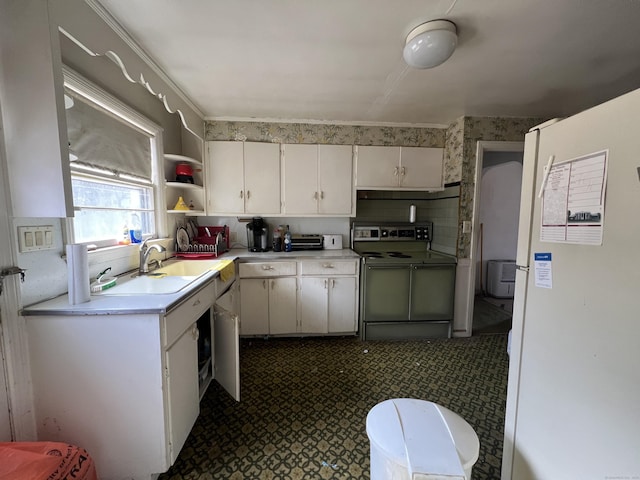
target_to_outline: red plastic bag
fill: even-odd
[[[93,461],[85,449],[59,442],[13,442],[9,443],[0,443],[0,480],[94,480],[98,479]]]

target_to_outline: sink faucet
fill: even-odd
[[[147,243],[150,238],[143,241],[140,247],[140,252],[139,273],[149,273],[149,257],[151,250],[155,250],[159,252],[165,252],[166,248],[158,244],[155,244],[148,246]]]

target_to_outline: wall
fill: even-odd
[[[424,128],[322,124],[254,122],[207,121],[205,125],[205,140],[249,141],[264,142],[349,145],[380,145],[403,146],[444,147],[446,130],[442,128]],[[289,224],[293,233],[334,233],[343,235],[343,245],[348,247],[350,240],[350,219],[337,218],[283,218],[265,219],[270,225]],[[209,218],[198,220],[201,225],[205,221],[215,225],[229,224],[231,231],[237,232],[239,242],[246,244],[246,235],[245,224],[234,218]],[[399,220],[404,219],[402,212],[411,201],[402,198],[402,192],[396,192],[401,195],[388,203],[389,208],[387,220]],[[366,216],[366,206],[358,199],[356,219],[361,219],[361,208]],[[410,192],[409,196],[419,195],[425,202],[430,198],[422,192]],[[455,240],[451,249],[451,253],[455,253]],[[419,215],[424,214],[425,210],[419,208]],[[455,210],[457,219],[457,199]],[[419,220],[427,219],[419,216]]]
[[[483,160],[482,180],[480,190],[479,228],[481,228],[481,239],[477,247],[482,249],[475,258],[479,260],[476,269],[476,292],[486,290],[487,280],[487,261],[502,259],[515,260],[517,247],[518,225],[522,176],[522,152],[485,152]],[[483,259],[480,267],[480,258]]]
[[[182,153],[184,144],[192,141],[184,138],[184,128],[177,113],[169,113],[158,97],[153,95],[140,83],[126,80],[119,65],[104,55],[90,55],[65,35],[59,33],[60,55],[64,63],[83,76],[163,128],[163,143],[165,151],[172,153]],[[67,0],[63,2],[49,2],[52,25],[63,25],[66,31],[89,44],[91,48],[103,53],[107,48],[118,53],[131,72],[144,72],[144,76],[156,90],[168,95],[168,105],[179,105],[186,117],[202,136],[204,122],[199,114],[180,101],[179,96],[140,59],[133,50],[114,33],[102,18],[82,0]],[[17,254],[17,263],[28,270],[25,281],[21,286],[22,305],[27,305],[66,293],[67,289],[67,276],[66,263],[63,257],[65,238],[66,219],[48,218],[19,217],[13,219],[13,229],[14,241],[17,246],[17,227],[25,225],[52,225],[54,229],[54,250]],[[122,247],[103,252],[90,253],[90,273],[92,277],[108,266],[112,267],[112,273],[118,274],[136,267],[138,263],[137,247]],[[174,231],[175,227],[170,224],[169,231]],[[168,219],[174,223],[175,215]],[[187,137],[197,138],[188,132]],[[173,247],[173,241],[169,241],[169,246]],[[45,50],[48,45],[40,45]]]
[[[545,119],[537,118],[462,117],[451,123],[447,131],[447,140],[445,146],[445,172],[450,176],[444,180],[450,182],[460,181],[460,208],[458,222],[458,234],[457,257],[462,258],[470,258],[472,232],[463,233],[462,226],[464,221],[472,222],[473,214],[475,179],[476,150],[478,141],[524,141],[524,135],[530,128],[543,122]]]
[[[403,146],[445,147],[446,128],[426,128],[370,126],[323,124],[247,122],[206,121],[205,126],[205,140],[234,140],[264,142],[351,145],[380,145]]]
[[[416,205],[416,222],[433,221],[433,227],[432,249],[446,254],[455,255],[457,238],[457,221],[459,197],[459,185],[452,185],[439,192],[404,192],[382,191],[363,191],[359,192],[357,203],[357,221],[383,222],[388,221],[408,221],[410,204]]]

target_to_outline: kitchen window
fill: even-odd
[[[159,178],[159,158],[161,154],[161,129],[97,87],[65,67],[65,104],[74,210],[74,217],[68,224],[67,234],[70,243],[84,243],[104,247],[130,243],[133,237],[138,241],[156,235],[165,229],[166,219],[155,207],[163,204]]]

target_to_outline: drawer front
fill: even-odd
[[[356,275],[358,268],[358,260],[332,260],[328,259],[325,260],[301,261],[301,274],[304,275]]]
[[[205,311],[211,307],[215,300],[215,286],[212,282],[206,287],[190,297],[184,302],[167,314],[164,319],[165,325],[165,346],[170,345],[178,339],[182,333],[188,329]]]
[[[241,278],[269,277],[278,276],[291,276],[296,275],[296,261],[277,261],[275,262],[241,263],[239,266],[239,273]]]

